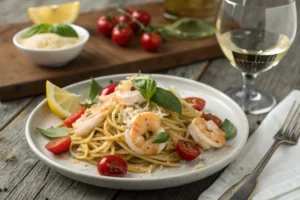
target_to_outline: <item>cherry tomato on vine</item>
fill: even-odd
[[[110,36],[114,27],[117,23],[117,21],[115,17],[109,16],[100,16],[100,17],[97,22],[98,27],[98,31],[102,34],[106,36]]]
[[[215,122],[215,124],[219,127],[221,127],[222,123],[222,120],[218,117],[215,115],[208,113],[210,114],[204,113],[203,113],[201,117],[205,119],[207,121],[211,120]]]
[[[83,108],[80,108],[76,111],[73,113],[68,117],[64,120],[64,126],[68,127],[72,127],[72,125],[76,120],[80,118],[83,113],[84,113],[87,108],[85,107],[81,107]]]
[[[150,23],[151,19],[151,18],[150,14],[146,11],[142,10],[133,10],[131,14],[135,19],[139,21],[146,26]]]
[[[55,154],[59,154],[62,153],[67,152],[69,148],[71,143],[71,139],[70,136],[64,136],[64,137],[52,139],[51,141],[46,144],[45,148],[51,152]]]
[[[123,23],[127,23],[131,22],[131,18],[129,16],[125,15],[119,15],[117,18],[118,23],[125,22]]]
[[[133,23],[130,17],[126,15],[119,15],[117,19],[118,22],[120,23],[124,22],[122,23],[128,23],[131,27],[134,32],[137,32],[139,30],[139,26],[137,24]]]
[[[126,46],[132,41],[133,37],[133,32],[132,28],[127,24],[121,23],[117,25],[113,28],[112,34],[112,38],[114,42],[115,43],[120,46]]]
[[[146,51],[151,51],[151,52],[155,51],[161,46],[162,40],[161,36],[159,34],[155,33],[143,33],[140,39],[140,42],[144,49],[148,50]]]
[[[201,111],[204,109],[206,103],[204,99],[196,97],[186,97],[188,98],[184,98],[184,100],[193,106],[196,110]]]
[[[116,87],[117,87],[119,83],[113,83],[105,87],[100,91],[99,95],[108,95],[114,92]]]
[[[179,140],[177,143],[176,149],[181,158],[183,158],[185,160],[192,160],[199,156],[201,154],[201,150],[195,145],[189,142],[183,140]]]
[[[123,177],[127,172],[127,164],[125,160],[118,156],[113,155],[109,155],[104,157],[98,162],[98,171],[101,175],[108,176],[119,177]]]

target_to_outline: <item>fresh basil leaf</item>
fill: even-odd
[[[61,137],[65,136],[69,134],[69,130],[68,130],[65,128],[56,128],[50,127],[52,128],[49,128],[45,130],[40,128],[36,128],[40,133],[47,137],[54,138]]]
[[[167,132],[162,132],[160,133],[156,136],[152,142],[153,143],[164,143],[168,141],[169,139],[169,133]]]
[[[100,102],[96,99],[92,100],[94,101],[89,101],[85,103],[80,103],[81,108],[82,107],[86,107],[89,108],[95,104],[99,103]]]
[[[150,101],[151,97],[155,94],[156,90],[156,82],[151,78],[147,79],[134,79],[133,78],[132,83],[136,89],[140,91],[141,95],[148,100],[148,102]]]
[[[29,30],[24,33],[23,33],[21,37],[23,38],[27,38],[32,36],[36,34],[47,33],[49,29],[50,25],[48,24],[37,24],[33,26],[32,26]]]
[[[237,130],[235,126],[227,119],[225,119],[221,126],[221,130],[225,132],[226,136],[226,140],[229,140],[233,138],[237,135]]]
[[[141,75],[141,69],[140,71],[139,69],[138,74],[137,76],[140,77]]]
[[[50,32],[53,33],[57,34],[64,37],[78,37],[78,35],[76,31],[70,26],[66,24],[53,24],[50,28]]]
[[[179,114],[183,113],[182,112],[182,106],[180,100],[171,92],[162,88],[158,87],[156,89],[156,93],[152,96],[151,100],[158,105],[168,110],[176,112]]]
[[[80,103],[81,108],[82,107],[86,107],[89,108],[93,105],[95,104],[93,102],[89,102],[87,103]]]
[[[102,89],[102,88],[93,78],[92,76],[91,79],[89,93],[90,100],[94,100],[95,98],[99,93]]]

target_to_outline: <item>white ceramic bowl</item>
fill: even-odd
[[[68,48],[50,50],[40,49],[35,49],[27,48],[20,44],[19,41],[20,36],[30,28],[30,27],[24,29],[15,34],[13,38],[13,42],[16,47],[26,56],[35,63],[44,66],[53,67],[57,67],[65,65],[67,63],[76,57],[82,50],[86,42],[88,41],[89,37],[89,32],[85,29],[82,27],[76,25],[70,24],[71,27],[75,29],[79,36],[83,38],[83,40],[79,43],[73,46],[67,47]]]

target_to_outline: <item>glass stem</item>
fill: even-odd
[[[242,73],[243,79],[243,94],[245,99],[250,100],[255,100],[257,98],[258,94],[255,89],[255,81],[257,77],[257,75],[252,74]]]

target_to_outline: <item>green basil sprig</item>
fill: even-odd
[[[229,140],[233,138],[237,135],[237,130],[235,126],[227,119],[225,119],[221,126],[221,130],[225,132],[226,136],[226,140]]]
[[[102,87],[95,81],[93,77],[91,77],[91,79],[89,91],[89,97],[92,102],[95,98],[95,97],[99,95],[99,93],[102,89]]]
[[[102,89],[102,87],[95,81],[93,77],[91,77],[90,81],[89,96],[89,100],[87,102],[81,103],[80,104],[81,107],[85,107],[89,108],[95,104],[99,103],[98,99],[95,98],[99,95],[99,94]]]
[[[156,136],[152,142],[153,143],[164,143],[168,141],[169,139],[169,133],[167,132],[162,132],[160,133]]]
[[[151,78],[147,79],[134,79],[133,78],[132,83],[137,90],[139,90],[142,96],[147,99],[148,102],[150,102],[151,97],[155,94],[156,90],[156,82]]]
[[[95,104],[99,103],[99,101],[95,99],[91,101],[90,99],[88,102],[84,103],[80,103],[81,108],[82,107],[86,107],[89,108]]]
[[[142,96],[148,100],[149,104],[150,100],[157,104],[158,105],[168,110],[176,112],[179,114],[183,113],[182,112],[182,106],[180,100],[171,92],[162,88],[158,87],[154,79],[150,78],[146,79],[137,78],[132,80],[132,82],[135,88],[140,92]]]
[[[52,138],[56,138],[65,136],[69,134],[69,130],[65,128],[59,127],[61,128],[55,128],[51,127],[45,130],[40,128],[36,128],[38,131],[40,133],[47,137]]]
[[[179,114],[183,113],[182,112],[182,106],[180,100],[171,92],[162,88],[158,87],[156,89],[156,93],[152,96],[151,100],[158,105],[168,110],[170,110],[178,113]]]
[[[37,24],[33,26],[28,30],[24,33],[23,33],[21,37],[23,38],[27,38],[32,36],[36,34],[47,33],[49,30],[50,25],[48,24]]]
[[[78,37],[78,35],[76,31],[70,26],[66,24],[53,24],[50,28],[50,30],[49,28],[50,33],[54,33],[64,37]]]
[[[78,35],[76,31],[69,25],[65,24],[52,24],[54,25],[46,24],[37,24],[33,26],[20,37],[25,38],[27,38],[37,34],[46,33],[54,33],[61,36],[66,37],[78,37]]]

